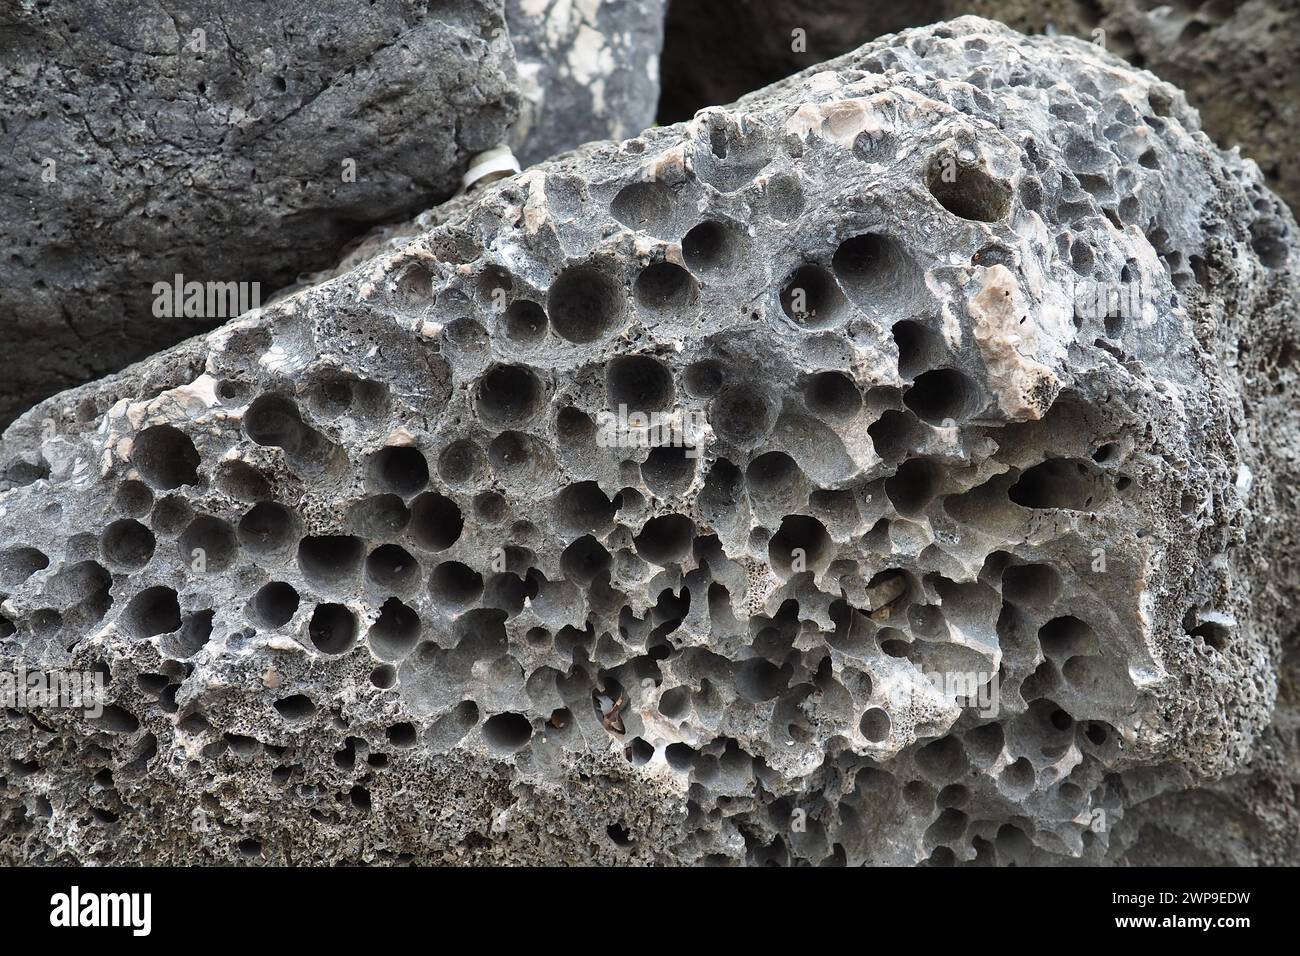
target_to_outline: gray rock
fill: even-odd
[[[967,18],[890,37],[690,122],[588,147],[446,205],[408,242],[390,232],[345,271],[114,376],[41,403],[0,440],[1,675],[16,666],[105,675],[112,706],[94,720],[73,709],[3,710],[0,858],[44,862],[588,862],[1103,863],[1141,856],[1129,809],[1245,769],[1268,741],[1297,578],[1296,225],[1250,162],[1213,146],[1178,90],[1078,40],[1027,39],[997,24]],[[652,435],[615,427],[618,408],[659,417]]]
[[[1238,146],[1260,165],[1268,184],[1293,206],[1300,202],[1300,168],[1291,158],[1300,135],[1300,73],[1291,66],[1300,58],[1300,0],[1260,0],[1223,2],[1127,0],[757,0],[712,0],[707,4],[681,0],[669,9],[664,76],[663,117],[669,121],[688,118],[701,106],[728,102],[747,92],[892,31],[971,13],[996,19],[1026,33],[1064,33],[1101,43],[1139,67],[1146,67],[1181,88],[1201,114],[1205,130],[1224,147]],[[791,33],[802,29],[802,43],[796,48]]]
[[[517,154],[525,167],[593,140],[628,138],[653,124],[659,97],[659,65],[666,0],[506,0],[506,15],[514,47],[523,102],[520,119],[511,136]]]
[[[380,222],[403,218],[452,195],[469,157],[502,141],[517,112],[517,93],[500,0],[458,0],[433,6],[411,0],[320,0],[269,5],[253,0],[189,0],[123,15],[119,4],[87,0],[73,10],[27,2],[7,5],[0,15],[5,71],[0,87],[6,113],[0,136],[7,176],[0,206],[9,250],[0,262],[0,349],[11,358],[0,381],[0,424],[52,393],[112,371],[221,322],[238,308],[219,297],[205,316],[155,317],[156,284],[182,274],[185,281],[257,284],[262,301],[302,272],[330,266],[345,243]],[[242,302],[254,302],[251,284]]]

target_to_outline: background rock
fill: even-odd
[[[9,241],[0,265],[0,349],[8,358],[0,384],[0,424],[46,395],[120,367],[222,321],[220,317],[158,319],[153,314],[154,284],[182,273],[186,280],[259,283],[262,302],[300,273],[332,264],[343,244],[376,223],[402,218],[451,195],[470,156],[503,141],[519,105],[500,0],[457,0],[432,6],[413,0],[317,0],[269,5],[253,0],[180,0],[164,9],[135,7],[125,16],[119,3],[87,0],[74,6],[13,2],[0,11],[5,119],[0,136],[7,181],[0,203]],[[355,181],[345,181],[349,161],[355,164]]]
[[[521,164],[528,166],[592,140],[627,138],[653,124],[659,96],[659,68],[666,0],[506,0],[506,14],[515,51],[522,99],[521,116],[510,138]]]

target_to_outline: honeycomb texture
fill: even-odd
[[[1116,862],[1126,806],[1241,769],[1272,714],[1287,590],[1295,585],[1295,224],[1250,163],[1212,146],[1178,91],[1077,40],[1027,39],[1000,25],[965,18],[892,36],[687,123],[585,148],[436,210],[412,236],[385,234],[339,273],[108,379],[53,398],[15,422],[0,445],[0,651],[6,664],[103,672],[113,701],[97,720],[54,709],[4,714],[0,857],[35,862],[401,862],[847,864]],[[1078,308],[1089,282],[1142,290],[1131,311]],[[622,407],[663,427],[610,436],[608,413]]]

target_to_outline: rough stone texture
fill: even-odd
[[[653,124],[659,99],[659,58],[662,46],[665,0],[506,0],[506,15],[515,52],[522,102],[521,116],[510,137],[515,151],[523,166],[531,165],[592,140],[628,138]]]
[[[418,236],[347,271],[105,380],[48,400],[13,424],[0,443],[4,665],[103,669],[115,704],[96,722],[65,710],[3,714],[0,858],[29,861],[1046,863],[1142,860],[1154,825],[1206,843],[1213,799],[1173,820],[1159,801],[1192,784],[1249,789],[1252,754],[1294,752],[1294,729],[1269,727],[1297,576],[1297,301],[1295,223],[1250,162],[1214,148],[1178,90],[1080,41],[1022,37],[970,17],[889,38],[688,123],[581,150],[443,207]],[[617,404],[694,424],[701,457],[668,447],[607,447],[595,424]],[[932,675],[979,675],[999,691],[994,714]],[[1295,802],[1261,792],[1246,808],[1285,830]],[[1091,281],[1125,294],[1119,310],[1089,308]]]
[[[451,195],[470,156],[503,141],[518,108],[512,61],[500,0],[376,0],[317,0],[269,5],[258,0],[187,0],[123,14],[119,3],[85,0],[74,5],[17,2],[0,11],[1,98],[5,118],[0,133],[6,185],[0,200],[8,250],[0,262],[0,350],[9,358],[0,381],[0,425],[45,396],[101,375],[220,323],[210,319],[155,319],[153,285],[178,273],[193,281],[260,282],[263,301],[302,272],[331,265],[345,242],[379,222],[403,218]],[[343,180],[346,159],[355,160],[355,183]],[[198,29],[207,52],[196,51]]]
[[[1055,31],[1104,42],[1111,51],[1183,88],[1193,106],[1199,108],[1206,131],[1225,148],[1237,145],[1260,165],[1270,186],[1293,206],[1300,202],[1300,169],[1293,160],[1294,144],[1300,140],[1300,72],[1293,67],[1300,58],[1300,0],[1024,0],[720,0],[707,4],[681,0],[670,7],[663,114],[670,121],[689,117],[700,106],[731,101],[742,94],[888,32],[970,13],[999,20],[1025,32]],[[806,52],[791,50],[791,30],[797,26],[807,31]]]

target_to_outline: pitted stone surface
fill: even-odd
[[[254,0],[189,0],[123,13],[120,3],[84,0],[74,6],[10,3],[0,15],[5,73],[0,85],[5,115],[0,141],[7,177],[0,208],[9,241],[0,265],[0,349],[23,360],[10,362],[0,380],[0,426],[46,396],[112,371],[216,325],[233,314],[159,318],[153,310],[155,284],[181,274],[187,282],[259,283],[262,303],[301,272],[329,266],[345,243],[372,225],[406,217],[453,194],[470,156],[504,142],[518,111],[518,91],[501,0],[460,0],[430,4],[406,0],[316,0],[268,5]]]
[[[1300,57],[1300,2],[1294,0],[971,0],[715,0],[707,4],[681,0],[671,6],[666,29],[665,85],[661,119],[673,121],[690,117],[700,106],[728,102],[747,92],[892,31],[968,14],[995,19],[1023,32],[1072,35],[1099,44],[1185,90],[1190,103],[1199,110],[1206,130],[1223,148],[1238,146],[1261,166],[1267,184],[1293,206],[1300,201],[1300,172],[1291,158],[1300,128],[1300,74],[1290,66]]]
[[[1141,842],[1123,836],[1127,806],[1243,768],[1269,723],[1296,565],[1296,225],[1250,163],[1213,147],[1177,90],[1079,41],[1028,39],[993,23],[968,18],[891,37],[685,124],[582,150],[447,205],[407,242],[387,236],[376,257],[109,379],[48,400],[13,425],[0,445],[0,585],[5,665],[101,670],[114,703],[97,721],[58,709],[3,715],[2,856],[35,861],[923,863],[1108,861]],[[606,428],[618,408],[680,426],[690,449]],[[1098,287],[1125,304],[1095,309]]]

